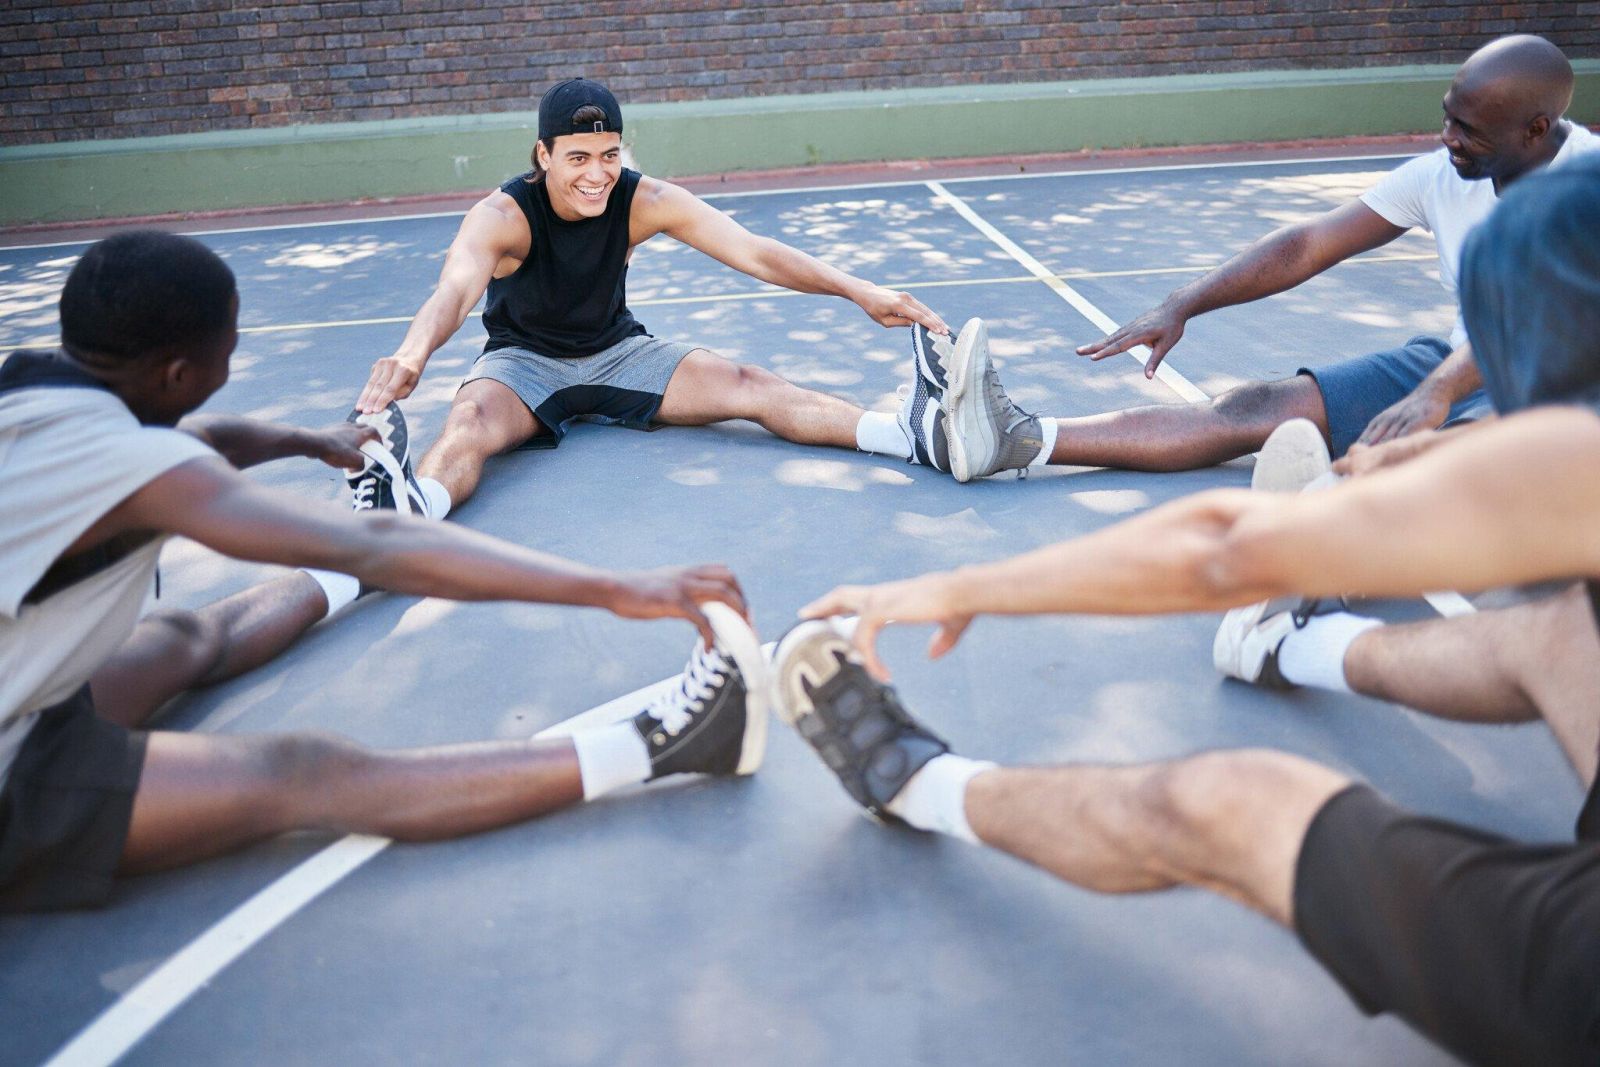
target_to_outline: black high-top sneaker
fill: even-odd
[[[426,500],[412,472],[407,424],[397,403],[391,402],[382,412],[364,415],[352,410],[345,421],[373,427],[379,432],[380,440],[361,447],[368,460],[358,472],[346,472],[346,480],[352,492],[354,510],[386,509],[399,511],[403,514],[426,514]],[[397,493],[394,487],[403,483],[405,491]]]
[[[886,808],[916,772],[931,760],[949,751],[948,745],[910,716],[891,687],[874,680],[854,656],[845,632],[834,619],[803,621],[779,640],[772,666],[778,714],[798,731],[835,775],[852,798],[880,820],[901,822]]]
[[[758,637],[735,611],[719,603],[709,601],[701,605],[717,637],[714,647],[698,642],[677,685],[631,720],[645,742],[652,767],[652,780],[673,774],[688,773],[753,775],[764,757],[767,732],[767,676]]]

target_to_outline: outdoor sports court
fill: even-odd
[[[1113,899],[1076,890],[1002,855],[869,822],[797,737],[775,722],[765,767],[752,779],[664,783],[465,840],[407,847],[369,838],[292,837],[181,871],[125,881],[104,911],[0,918],[0,1063],[939,1063],[1435,1064],[1451,1060],[1393,1018],[1368,1020],[1286,931],[1228,901],[1194,890]],[[954,326],[982,315],[1007,390],[1024,408],[1062,416],[1189,398],[1448,330],[1453,314],[1427,235],[1413,233],[1282,296],[1196,318],[1155,383],[1126,354],[1093,364],[1072,352],[1266,231],[1352,198],[1399,159],[1368,156],[1192,164],[747,192],[711,198],[742,223],[861,276],[915,293]],[[939,472],[864,454],[801,448],[740,422],[710,429],[576,427],[558,452],[518,452],[492,462],[481,489],[450,521],[613,569],[724,561],[741,577],[763,640],[776,640],[804,602],[842,582],[876,581],[1017,553],[1207,487],[1248,485],[1250,461],[1178,475],[1052,468],[960,486]],[[1450,725],[1350,695],[1264,692],[1217,677],[1209,656],[1217,616],[983,620],[937,665],[922,659],[926,628],[890,629],[883,645],[906,703],[964,754],[1010,762],[1155,760],[1213,747],[1262,745],[1302,754],[1363,777],[1402,805],[1533,840],[1567,838],[1581,790],[1546,728]],[[681,622],[627,622],[599,612],[519,604],[464,604],[386,595],[362,599],[266,668],[175,703],[158,725],[204,731],[333,730],[381,747],[528,735],[582,714],[631,716],[651,685],[679,671],[694,637]],[[223,229],[202,236],[238,273],[244,330],[229,383],[207,408],[315,426],[343,419],[376,357],[390,353],[433,284],[460,214]],[[658,238],[633,257],[629,305],[648,328],[886,411],[911,373],[909,332],[879,328],[846,301],[769,290],[686,247]],[[0,351],[52,339],[57,293],[83,243],[0,249]],[[164,554],[162,600],[196,607],[269,574],[177,541]],[[430,444],[483,335],[473,321],[437,355],[405,410],[418,444]],[[333,500],[345,492],[341,474],[306,460],[253,470],[269,483]],[[1379,611],[1406,618],[1432,609],[1404,602]]]

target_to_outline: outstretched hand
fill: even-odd
[[[356,408],[364,414],[376,413],[385,409],[390,402],[408,397],[419,382],[421,370],[393,356],[378,359],[374,364],[370,376],[356,404]]]
[[[936,333],[947,334],[951,332],[946,322],[913,295],[873,285],[856,301],[874,321],[885,327],[902,327],[919,323]]]
[[[1139,345],[1148,345],[1152,353],[1144,366],[1146,379],[1153,378],[1157,369],[1171,348],[1176,345],[1184,333],[1187,317],[1163,304],[1138,316],[1100,340],[1077,347],[1076,353],[1097,361],[1129,350]]]
[[[717,601],[728,605],[748,620],[748,611],[739,581],[727,567],[715,564],[680,568],[662,568],[619,575],[616,594],[606,607],[618,616],[633,619],[681,618],[692,622],[708,646],[715,644],[715,634],[701,607],[704,601]]]
[[[876,653],[876,637],[889,623],[932,622],[939,625],[928,647],[929,658],[939,658],[954,648],[975,617],[953,610],[947,573],[934,573],[910,579],[870,586],[842,586],[802,607],[800,617],[811,619],[839,615],[855,615],[858,620],[852,639],[852,644],[869,673],[880,681],[889,681],[890,673]]]
[[[380,436],[375,428],[362,424],[344,422],[323,429],[306,432],[306,455],[323,462],[330,466],[347,470],[360,470],[364,465],[367,459],[360,450],[363,444],[378,441]]]

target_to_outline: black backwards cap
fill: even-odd
[[[1465,324],[1489,396],[1497,410],[1505,414],[1538,404],[1581,402],[1600,405],[1600,238],[1600,154],[1586,154],[1568,164],[1520,179],[1510,188],[1488,218],[1467,237],[1462,256],[1460,296]]]
[[[582,78],[573,78],[556,84],[545,92],[540,102],[538,114],[538,135],[540,140],[550,141],[561,135],[609,132],[622,133],[623,127],[620,106],[612,93],[600,83]],[[593,105],[605,113],[604,121],[577,124],[572,117],[580,108]]]

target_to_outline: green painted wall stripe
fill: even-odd
[[[1433,129],[1453,66],[1415,66],[1337,71],[1260,72],[802,95],[627,106],[627,136],[643,170],[662,177],[832,163],[1406,133]],[[525,168],[537,124],[533,112],[436,117],[0,148],[0,225],[319,202],[487,189]],[[1573,118],[1600,123],[1600,60],[1580,60]]]

